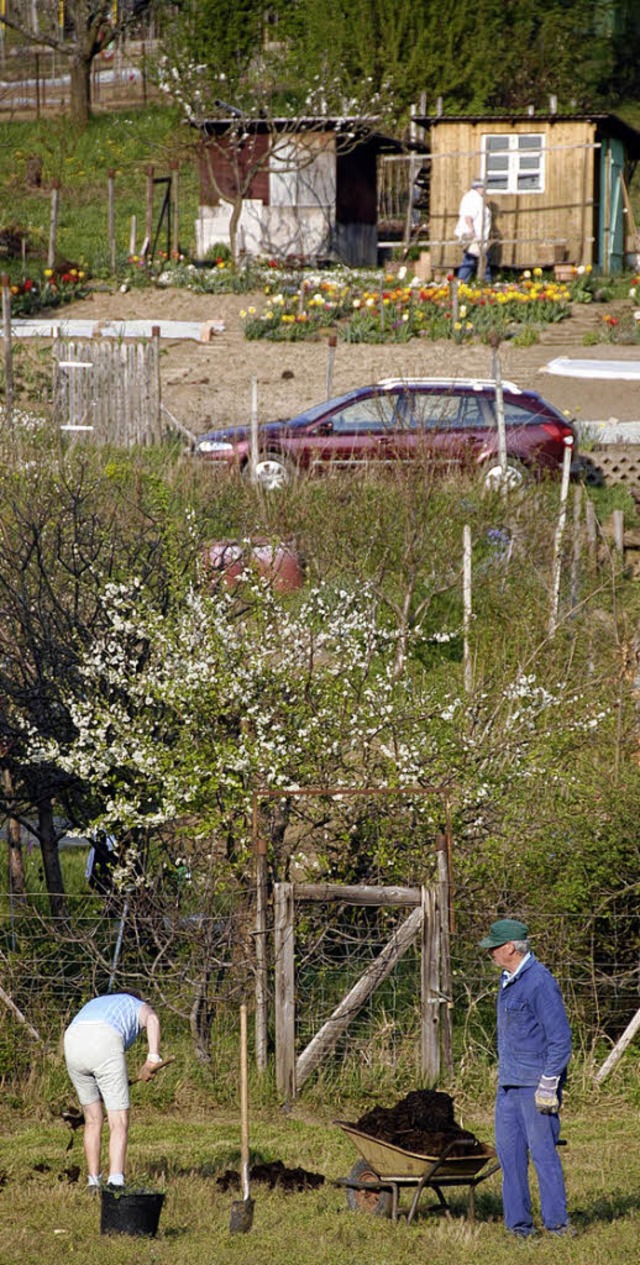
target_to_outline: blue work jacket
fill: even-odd
[[[558,984],[548,969],[531,954],[519,971],[499,987],[497,1005],[498,1051],[498,1081],[501,1086],[518,1086],[537,1085],[542,1075],[564,1077],[571,1052],[571,1031]]]

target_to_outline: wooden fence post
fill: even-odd
[[[50,227],[47,262],[47,266],[52,269],[55,267],[56,251],[57,228],[59,208],[60,190],[60,180],[56,179],[52,181]]]
[[[581,547],[582,485],[577,485],[574,491],[574,508],[573,519],[574,533],[571,572],[571,608],[574,609],[578,605],[580,592],[581,570],[580,564],[581,560]]]
[[[616,549],[621,559],[624,559],[624,511],[619,509],[615,509],[612,514],[614,541]]]
[[[453,1007],[451,957],[450,950],[450,893],[449,848],[447,836],[441,832],[436,835],[436,852],[438,872],[438,898],[440,933],[440,994],[442,998],[441,1031],[442,1056],[446,1072],[451,1075],[453,1070],[452,1007]]]
[[[499,336],[496,331],[492,331],[491,343],[492,347],[492,374],[495,385],[496,415],[498,443],[498,456],[500,468],[504,475],[507,469],[507,451],[502,372],[499,351]],[[504,479],[502,491],[506,491],[507,485]]]
[[[595,570],[597,563],[597,521],[595,507],[591,498],[587,496],[586,503],[586,529],[589,561],[590,569]]]
[[[161,329],[159,325],[153,325],[152,330],[152,345],[151,349],[152,363],[147,359],[147,372],[152,380],[152,397],[150,407],[150,412],[147,422],[150,442],[162,442],[162,401],[160,363],[160,337]]]
[[[115,275],[116,269],[116,248],[115,225],[115,169],[112,168],[108,170],[108,232],[110,256],[110,265],[112,274]]]
[[[250,460],[251,480],[255,483],[257,464],[259,455],[258,432],[258,398],[257,379],[256,375],[252,375],[251,380],[250,430]]]
[[[11,294],[8,275],[3,275],[1,279],[2,293],[2,309],[4,353],[5,393],[5,427],[8,432],[12,424],[14,391],[13,386],[12,340],[11,321]]]
[[[471,530],[469,525],[465,524],[463,528],[463,651],[464,681],[465,691],[470,694],[472,687],[472,665],[469,642],[469,636],[472,614],[472,564],[471,541]]]
[[[171,184],[171,198],[173,210],[172,223],[172,256],[177,260],[180,253],[179,240],[180,242],[179,217],[179,164],[178,160],[172,160],[171,165],[171,171],[172,175]]]
[[[562,563],[562,547],[566,518],[566,508],[569,486],[570,469],[573,449],[573,437],[569,436],[565,441],[560,499],[560,510],[555,534],[554,545],[552,591],[552,602],[548,628],[548,634],[550,639],[554,637],[556,631]]]
[[[274,884],[275,989],[276,1061],[276,1085],[285,1102],[292,1102],[296,1095],[295,1022],[294,928],[294,911],[293,888],[291,883]]]
[[[254,794],[253,813],[253,846],[255,861],[256,893],[255,945],[256,959],[255,1024],[256,1065],[259,1072],[263,1073],[267,1069],[268,997],[268,959],[267,926],[268,874],[266,840],[260,839],[258,831],[258,811],[257,800]]]
[[[337,344],[337,336],[333,334],[328,337],[328,354],[326,380],[326,398],[331,399],[334,364]]]
[[[146,201],[145,224],[145,236],[141,252],[141,256],[145,259],[150,249],[153,232],[153,207],[154,185],[154,167],[150,164],[146,169]]]
[[[435,890],[422,887],[422,898],[421,993],[421,1058],[423,1075],[430,1086],[437,1085],[440,1075],[440,1014],[441,1006],[440,983],[440,922]]]

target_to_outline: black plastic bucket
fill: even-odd
[[[165,1197],[164,1193],[155,1192],[137,1191],[122,1194],[103,1189],[101,1193],[101,1234],[125,1234],[137,1236],[154,1236],[157,1232],[162,1208]]]

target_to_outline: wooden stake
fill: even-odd
[[[470,694],[472,687],[472,667],[469,643],[469,635],[472,613],[472,578],[471,531],[470,526],[465,524],[463,528],[463,648],[464,682],[466,692]]]
[[[250,425],[250,456],[251,478],[255,482],[259,451],[258,444],[258,406],[257,377],[252,374],[251,383],[251,402]]]
[[[328,339],[328,355],[326,381],[326,398],[330,400],[332,392],[332,385],[334,365],[337,343],[337,335],[330,335]]]
[[[112,276],[116,274],[116,251],[115,228],[115,169],[109,169],[108,174],[108,231],[110,254],[110,264]]]
[[[52,269],[55,268],[57,229],[60,193],[60,181],[55,179],[52,183],[50,225],[49,240],[47,262],[47,266]]]
[[[565,440],[565,448],[563,456],[563,466],[560,499],[560,511],[555,535],[554,546],[552,590],[552,600],[548,631],[549,639],[554,637],[557,625],[557,621],[562,561],[561,551],[566,519],[566,511],[573,446],[573,436],[568,436]]]
[[[11,426],[12,422],[14,392],[13,375],[12,352],[11,303],[11,294],[8,275],[3,275],[1,279],[2,291],[2,307],[4,355],[5,389],[5,423],[7,431]]]

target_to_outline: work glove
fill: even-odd
[[[558,1087],[560,1078],[556,1076],[548,1076],[542,1075],[535,1093],[535,1104],[538,1111],[542,1114],[554,1114],[559,1110],[560,1104],[558,1093]]]

